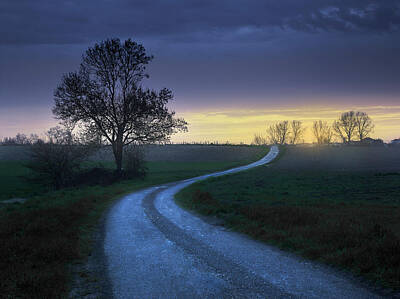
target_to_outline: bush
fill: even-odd
[[[47,183],[56,189],[60,189],[72,184],[74,176],[80,169],[81,164],[97,149],[95,146],[89,145],[82,145],[77,142],[76,141],[70,131],[57,127],[56,127],[49,130],[47,134],[49,141],[47,142],[40,140],[31,145],[31,159],[27,166],[29,168],[37,175],[36,179]]]
[[[139,145],[129,145],[124,148],[124,149],[123,169],[128,178],[129,177],[141,177],[141,178],[145,177],[145,176],[147,172],[147,168],[145,165],[143,148]]]

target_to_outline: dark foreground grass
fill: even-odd
[[[177,202],[184,207],[206,215],[216,215],[224,220],[226,226],[248,234],[255,238],[297,253],[311,259],[351,271],[355,274],[364,277],[380,286],[400,290],[400,172],[360,171],[356,169],[347,171],[312,169],[283,169],[279,166],[286,162],[281,160],[270,166],[264,166],[243,173],[211,179],[193,185],[176,194]]]
[[[35,183],[31,181],[28,181],[23,177],[27,177],[31,175],[31,171],[24,166],[24,162],[18,161],[0,161],[0,201],[5,199],[16,198],[24,198],[28,196],[37,195],[41,193],[45,192],[49,189],[40,184]]]
[[[68,265],[78,260],[84,260],[91,251],[91,237],[98,220],[113,201],[119,198],[124,194],[147,187],[187,178],[218,170],[237,166],[247,161],[240,162],[198,162],[194,163],[164,162],[152,162],[148,164],[149,172],[147,177],[143,180],[135,180],[125,181],[108,186],[95,186],[63,190],[34,196],[23,204],[0,204],[0,298],[63,298],[67,297],[70,277]]]

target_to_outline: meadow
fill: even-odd
[[[400,290],[400,148],[381,147],[301,147],[283,147],[281,156],[270,165],[262,166],[246,172],[223,177],[213,178],[190,186],[176,195],[177,204],[201,214],[219,217],[226,227],[248,234],[255,238],[311,259],[351,272],[365,281],[372,282],[376,286]]]
[[[93,234],[97,227],[99,220],[110,205],[125,194],[151,186],[184,179],[219,170],[230,168],[256,160],[266,154],[268,149],[264,147],[236,146],[200,146],[184,145],[169,147],[154,147],[155,154],[153,160],[147,161],[148,173],[144,179],[126,180],[107,186],[85,186],[52,191],[42,184],[33,183],[23,177],[30,176],[30,172],[25,166],[27,155],[21,153],[28,149],[24,147],[10,148],[0,146],[0,180],[1,200],[17,197],[23,197],[28,199],[24,204],[0,204],[0,257],[0,290],[0,298],[66,298],[71,277],[69,265],[84,262],[91,250]],[[91,163],[112,167],[113,163],[106,159],[101,161],[94,159]]]

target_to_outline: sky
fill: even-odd
[[[108,38],[132,39],[142,44],[154,57],[147,70],[150,76],[143,84],[154,89],[165,87],[172,89],[176,98],[170,106],[178,116],[187,119],[190,131],[171,137],[174,142],[188,141],[250,142],[255,133],[264,134],[267,125],[286,119],[299,119],[308,127],[315,120],[332,121],[345,111],[360,110],[369,113],[377,126],[373,136],[389,140],[400,137],[400,0],[242,0],[132,0],[61,1],[43,0],[1,0],[0,5],[0,137],[13,136],[18,132],[38,134],[57,124],[50,110],[54,104],[53,93],[63,74],[78,69],[82,55],[89,46]],[[305,141],[312,141],[310,129]]]

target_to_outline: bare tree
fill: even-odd
[[[357,123],[356,120],[356,112],[352,111],[350,111],[341,114],[340,118],[333,123],[333,129],[336,133],[337,136],[343,140],[343,142],[350,143],[352,140],[356,132]]]
[[[267,144],[267,141],[265,137],[264,137],[260,134],[255,134],[253,139],[252,144],[257,145],[263,145]]]
[[[270,144],[278,144],[282,145],[287,143],[288,138],[290,134],[289,127],[289,122],[287,121],[284,121],[271,125],[267,128],[267,138]]]
[[[19,133],[18,133],[15,138],[17,144],[20,145],[25,145],[29,144],[29,140],[27,136],[25,134]]]
[[[64,76],[61,83],[55,91],[55,105],[52,111],[58,119],[74,123],[79,123],[94,134],[101,134],[112,146],[118,172],[122,171],[123,147],[128,144],[152,142],[169,140],[170,135],[178,131],[187,131],[186,123],[183,119],[175,118],[174,112],[168,110],[167,105],[173,98],[172,92],[165,88],[158,92],[153,90],[145,89],[140,86],[142,79],[149,76],[145,73],[146,65],[154,58],[147,55],[143,46],[129,39],[123,42],[118,39],[111,39],[102,42],[87,50],[83,56],[79,71],[70,73]]]
[[[367,113],[363,112],[356,112],[355,119],[356,126],[355,130],[358,138],[361,141],[368,137],[371,132],[373,131],[374,127],[374,125],[371,118],[369,117]]]
[[[313,133],[315,137],[318,144],[327,144],[331,143],[333,135],[332,128],[330,127],[326,121],[322,121],[320,120],[318,121],[314,121],[313,126]]]
[[[290,130],[291,128],[290,135],[290,143],[292,144],[296,144],[300,142],[304,134],[305,130],[302,125],[302,122],[297,120],[293,120],[290,124]]]

